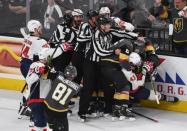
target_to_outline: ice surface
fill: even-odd
[[[85,123],[80,123],[77,118],[77,105],[73,110],[73,115],[69,117],[69,123],[70,131],[187,131],[187,113],[179,113],[167,111],[153,109],[145,108],[137,108],[136,111],[148,116],[152,116],[154,118],[159,120],[159,124],[146,119],[139,116],[135,117],[138,119],[135,121],[131,121],[127,120],[121,121],[117,121],[113,122],[110,118],[89,119],[89,121]],[[29,121],[24,119],[17,119],[17,110],[19,105],[19,101],[21,98],[21,94],[17,92],[11,91],[0,90],[0,131],[29,131],[29,126],[28,128]]]

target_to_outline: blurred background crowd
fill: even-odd
[[[159,50],[163,50],[165,51],[172,52],[172,46],[168,43],[169,35],[168,37],[169,15],[169,10],[174,7],[173,0],[56,0],[0,0],[0,35],[7,35],[9,36],[13,34],[13,36],[20,35],[20,28],[25,27],[27,22],[31,19],[36,19],[40,21],[43,25],[44,38],[48,39],[52,33],[55,29],[57,24],[61,22],[61,19],[66,10],[72,10],[76,8],[81,9],[85,14],[89,9],[93,9],[97,10],[102,7],[107,6],[111,9],[113,16],[117,16],[124,20],[133,24],[139,32],[143,33],[143,35],[150,38],[156,46],[159,46]]]

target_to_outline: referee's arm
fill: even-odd
[[[77,38],[77,42],[89,42],[91,38],[91,33],[89,27],[90,26],[86,23],[82,23],[84,24],[81,24],[79,31],[78,37]]]
[[[99,32],[100,31],[96,31],[94,35],[93,42],[94,51],[95,51],[97,55],[98,53],[98,55],[103,57],[106,56],[111,55],[113,52],[113,50],[104,49],[101,45],[102,45],[101,40],[101,36]]]
[[[133,32],[126,32],[125,30],[121,30],[111,29],[110,31],[112,35],[116,36],[116,37],[129,39],[133,40],[137,40],[138,36],[139,35]]]

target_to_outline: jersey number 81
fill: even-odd
[[[52,96],[53,99],[57,101],[59,101],[60,104],[65,105],[66,103],[67,98],[69,97],[72,91],[72,89],[67,87],[67,86],[62,83],[59,83],[56,88]]]

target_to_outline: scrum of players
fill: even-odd
[[[75,96],[79,96],[79,104],[78,117],[81,122],[87,122],[92,117],[110,117],[111,115],[112,120],[122,120],[124,119],[135,120],[135,117],[131,111],[133,105],[143,99],[157,100],[158,104],[160,100],[165,100],[173,102],[179,101],[176,97],[167,96],[159,93],[154,89],[149,89],[145,88],[145,81],[150,80],[154,82],[157,67],[159,66],[159,59],[155,52],[156,51],[152,43],[148,39],[133,32],[135,28],[132,24],[111,15],[110,9],[107,7],[102,7],[98,12],[94,10],[89,10],[86,14],[87,20],[83,21],[84,13],[79,9],[75,9],[69,13],[64,14],[63,19],[51,36],[49,42],[41,38],[42,32],[42,24],[36,20],[30,20],[27,24],[27,26],[29,33],[25,39],[25,42],[21,52],[22,57],[20,69],[27,83],[27,88],[23,95],[23,99],[21,102],[19,112],[19,116],[29,115],[32,123],[30,131],[47,131],[47,124],[52,131],[69,131],[69,127],[67,114],[73,112],[68,108],[71,104],[75,104],[70,100]]]

